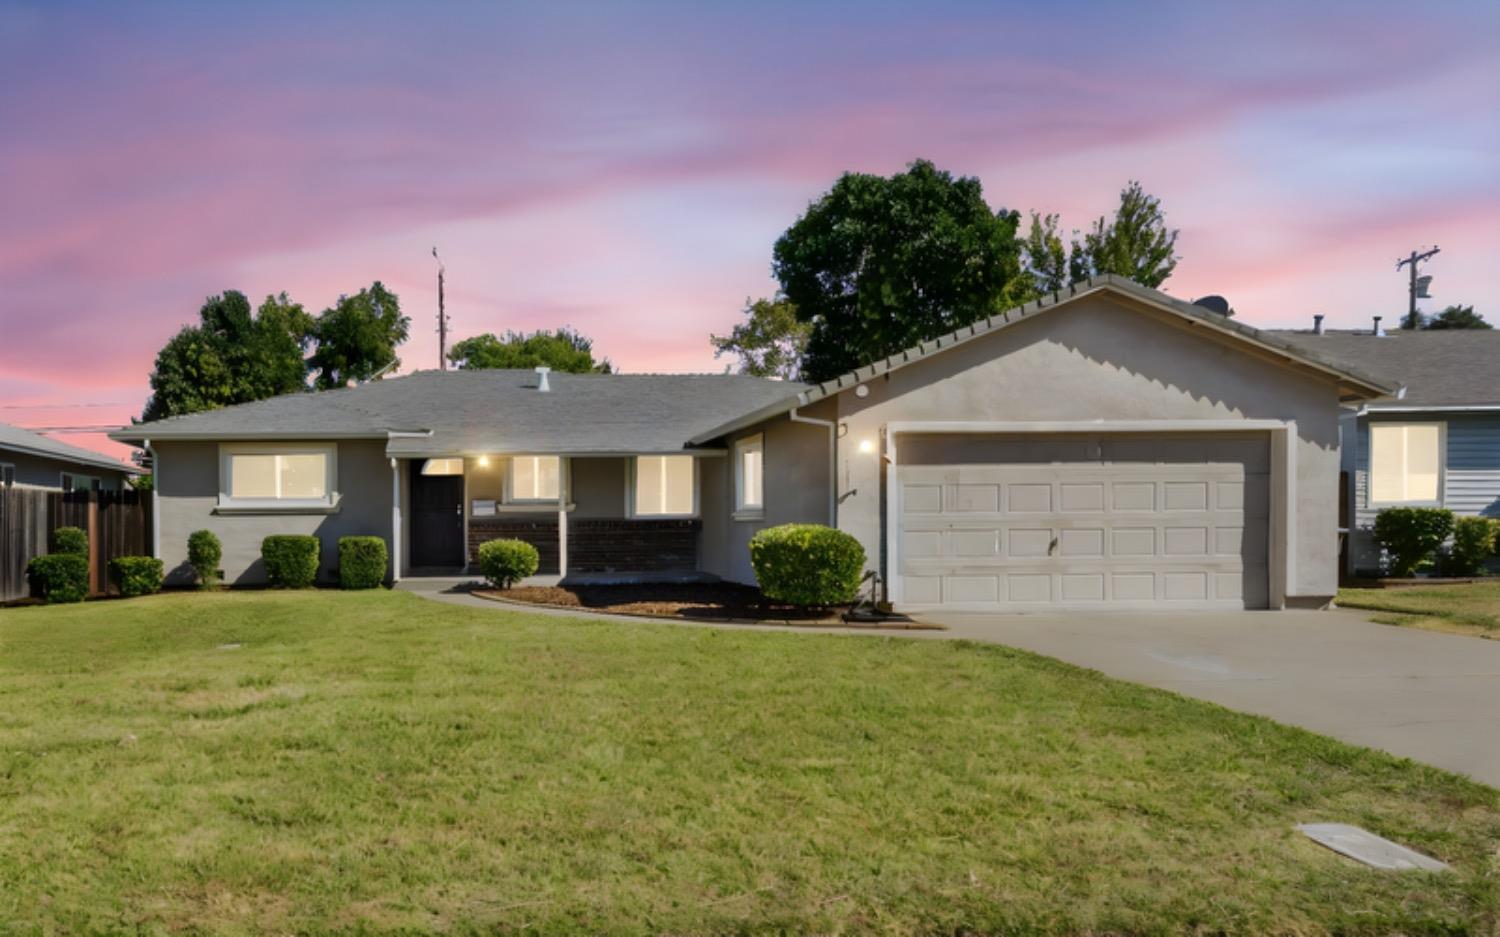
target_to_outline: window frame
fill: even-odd
[[[1447,425],[1446,421],[1424,420],[1382,420],[1369,422],[1366,435],[1366,503],[1369,508],[1396,507],[1440,507],[1444,505],[1446,490],[1447,449]],[[1436,495],[1434,499],[1378,500],[1376,496],[1375,448],[1374,444],[1376,429],[1410,428],[1408,427],[1435,427],[1437,431]],[[1407,474],[1407,464],[1403,462],[1402,471]]]
[[[14,463],[4,462],[0,462],[0,489],[8,489],[16,486],[16,467]]]
[[[66,493],[80,490],[97,492],[103,490],[103,479],[98,476],[90,475],[67,470],[59,471],[59,488]],[[79,481],[87,482],[85,486],[79,487]]]
[[[301,443],[268,442],[264,443],[225,443],[219,445],[219,466],[218,507],[231,509],[320,510],[331,508],[338,503],[337,481],[338,477],[337,445],[325,443]],[[273,456],[319,454],[325,457],[324,497],[318,498],[237,498],[232,496],[232,462],[234,456]],[[275,473],[279,484],[280,472]]]
[[[633,519],[668,520],[675,519],[698,519],[701,513],[701,498],[700,458],[684,453],[648,453],[630,456],[627,465],[626,506],[626,517]],[[640,513],[637,508],[638,465],[641,458],[691,458],[692,468],[692,509],[690,513]]]
[[[539,454],[535,455],[511,455],[505,467],[503,485],[504,503],[522,505],[551,505],[561,503],[567,491],[567,481],[565,474],[567,467],[567,460],[558,455]],[[557,463],[557,484],[558,490],[556,496],[523,498],[516,495],[514,489],[517,462],[522,459],[554,459]],[[540,477],[539,472],[535,477]]]
[[[733,445],[734,457],[735,507],[734,518],[738,520],[750,520],[763,518],[765,513],[765,501],[766,459],[764,433],[758,433],[737,439]],[[758,452],[760,457],[760,497],[758,503],[750,504],[746,498],[746,478],[744,456],[751,451]]]

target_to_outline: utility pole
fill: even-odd
[[[1398,260],[1396,267],[1398,271],[1404,266],[1409,267],[1409,298],[1408,313],[1402,324],[1403,329],[1415,330],[1421,326],[1416,300],[1420,298],[1430,298],[1427,289],[1432,276],[1418,277],[1419,265],[1440,252],[1440,248],[1436,246],[1425,252],[1412,251],[1408,257]]]
[[[444,302],[445,268],[438,254],[435,245],[432,249],[432,256],[437,260],[439,265],[437,278],[438,300],[438,323],[440,370],[447,370],[446,345],[447,321]]]

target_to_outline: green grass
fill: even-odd
[[[1467,584],[1425,588],[1373,589],[1340,589],[1336,602],[1341,606],[1387,613],[1372,617],[1379,622],[1433,630],[1500,638],[1500,580]]]
[[[1019,652],[958,642],[591,622],[449,606],[384,592],[182,594],[79,606],[0,610],[0,932],[138,932],[790,932],[1493,933],[1496,927],[1500,792],[1423,766]],[[1451,875],[1377,873],[1312,844],[1290,828],[1313,820],[1357,823],[1452,863]]]

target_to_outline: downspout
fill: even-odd
[[[794,422],[825,427],[828,432],[828,526],[837,528],[837,455],[836,451],[837,425],[836,421],[807,417],[800,415],[796,406],[789,411],[789,419]]]
[[[400,581],[401,557],[401,545],[402,541],[400,499],[401,492],[399,460],[393,457],[390,461],[392,473],[392,538],[391,545],[392,567],[391,577],[393,585]]]
[[[151,462],[152,470],[151,511],[151,556],[157,559],[162,559],[160,547],[160,534],[159,511],[161,472],[157,454],[152,448],[151,439],[143,439],[143,447]]]

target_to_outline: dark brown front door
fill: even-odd
[[[419,473],[412,476],[412,565],[419,567],[462,567],[465,561],[463,538],[463,476],[426,476]]]

